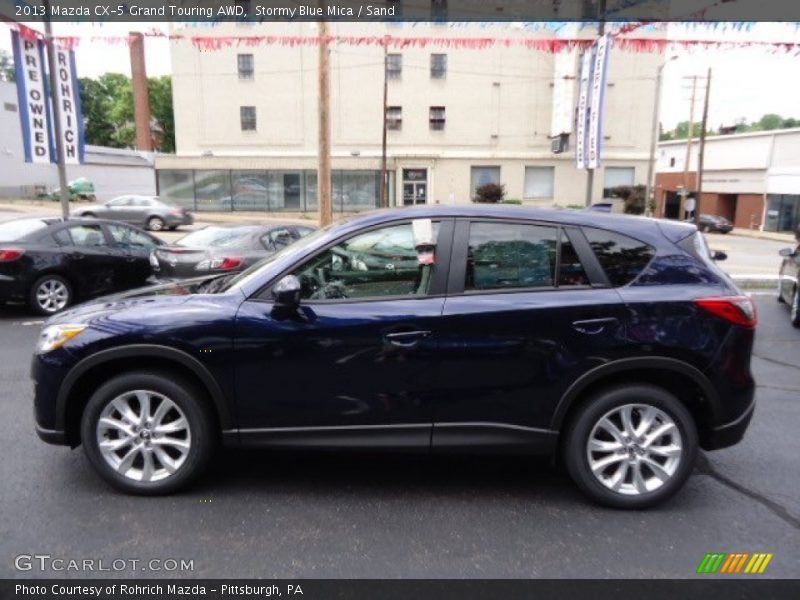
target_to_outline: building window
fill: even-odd
[[[500,180],[501,170],[499,166],[475,166],[471,168],[471,184],[472,196],[474,199],[477,190],[480,186],[491,183],[496,184],[500,184]]]
[[[386,57],[386,74],[387,78],[397,80],[401,79],[402,73],[402,54],[388,54]]]
[[[525,171],[524,190],[524,197],[532,199],[550,199],[554,198],[554,167],[526,167]]]
[[[614,192],[614,188],[625,186],[634,186],[635,170],[633,167],[606,167],[603,194],[603,199],[610,199],[615,197]]]
[[[447,0],[431,0],[431,17],[432,21],[441,22],[447,20]]]
[[[256,131],[256,108],[253,106],[240,106],[240,111],[241,131]]]
[[[13,103],[8,102],[4,102],[4,110],[11,112],[17,112],[17,105]]]
[[[430,129],[432,130],[439,131],[444,130],[445,126],[446,119],[445,112],[445,107],[437,107],[433,106],[435,107],[430,107],[429,116]]]
[[[253,79],[254,75],[254,59],[253,54],[238,54],[237,58],[237,62],[239,79]]]
[[[402,126],[402,107],[396,106],[387,107],[387,129],[397,131],[401,130]]]
[[[431,54],[430,75],[432,79],[445,79],[447,71],[447,54]]]

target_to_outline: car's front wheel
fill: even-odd
[[[696,426],[690,413],[676,397],[661,388],[647,385],[630,385],[608,389],[590,399],[573,418],[566,432],[564,455],[567,468],[573,480],[586,494],[599,503],[618,508],[645,508],[666,500],[680,489],[690,475],[695,462],[698,444]]]
[[[165,228],[166,224],[162,218],[156,216],[152,216],[147,221],[147,228],[152,231],[161,231]]]
[[[103,478],[116,488],[128,493],[147,495],[167,494],[182,488],[201,473],[210,459],[214,445],[214,435],[211,418],[202,394],[190,384],[167,374],[137,372],[118,376],[101,386],[91,397],[82,416],[81,429],[82,442],[87,456],[94,467]]]

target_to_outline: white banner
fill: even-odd
[[[586,155],[587,145],[586,140],[589,100],[592,59],[592,52],[588,49],[583,55],[581,61],[576,126],[576,164],[577,168],[586,168]]]
[[[61,132],[64,154],[64,163],[69,164],[79,164],[83,162],[84,149],[82,117],[81,113],[79,87],[75,69],[74,52],[55,45],[56,63],[56,87],[54,95],[54,110],[58,111],[61,125]]]
[[[49,105],[45,91],[45,83],[46,79],[44,49],[41,41],[24,39],[17,31],[11,31],[14,57],[19,109],[26,162],[41,163],[49,163],[54,155],[49,125]]]
[[[608,54],[610,47],[610,37],[606,35],[596,41],[591,80],[587,159],[587,167],[593,169],[600,167],[603,142],[603,126],[607,76]]]

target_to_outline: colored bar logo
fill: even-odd
[[[696,572],[700,574],[763,574],[765,571],[773,556],[773,553],[706,553],[703,559],[699,565]]]

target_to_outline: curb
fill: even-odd
[[[777,275],[730,275],[731,280],[739,287],[744,290],[773,290],[777,289],[779,278]]]

